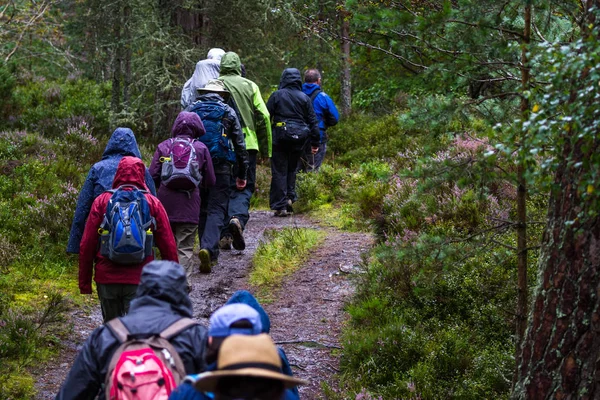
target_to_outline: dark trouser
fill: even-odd
[[[198,228],[198,233],[201,249],[205,249],[209,250],[212,259],[217,259],[219,252],[218,244],[221,236],[220,233],[224,226],[230,200],[231,184],[231,173],[226,174],[220,173],[216,173],[216,182],[214,186],[207,189],[201,189],[201,207],[200,220]]]
[[[271,169],[272,173],[270,191],[270,208],[273,210],[286,210],[289,198],[292,202],[296,201],[296,194],[295,189],[297,168],[298,162],[302,154],[302,150],[297,150],[279,151],[273,150],[271,161]]]
[[[102,312],[104,322],[126,315],[128,312],[130,303],[135,296],[138,285],[128,284],[97,284],[97,290]]]
[[[298,165],[298,170],[305,172],[314,172],[318,171],[324,159],[326,153],[327,147],[327,143],[320,143],[318,153],[313,155],[311,147],[309,146],[305,148],[301,158],[300,159]]]
[[[257,150],[248,150],[249,162],[247,176],[247,181],[245,189],[241,191],[237,190],[235,182],[236,182],[237,173],[234,172],[231,178],[231,190],[227,216],[225,219],[225,226],[221,233],[221,237],[225,235],[229,234],[228,224],[231,218],[236,217],[240,222],[243,230],[249,219],[249,212],[250,200],[255,190],[256,184],[256,178]]]

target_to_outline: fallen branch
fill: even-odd
[[[291,341],[279,341],[275,342],[276,345],[289,344],[313,343],[319,346],[328,348],[332,348],[341,349],[342,347],[340,346],[321,343],[314,340],[295,340]]]

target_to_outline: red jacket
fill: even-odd
[[[80,246],[79,269],[79,286],[81,294],[92,294],[91,284],[93,271],[95,266],[94,279],[96,283],[105,284],[139,284],[142,269],[144,265],[153,260],[154,256],[149,256],[141,263],[137,265],[117,265],[108,259],[101,256],[99,250],[99,237],[98,230],[103,220],[111,194],[110,192],[105,192],[96,198],[93,203],[86,224]],[[152,229],[154,236],[155,245],[159,248],[162,259],[178,262],[177,248],[165,209],[157,198],[149,193],[145,194],[149,206],[151,215],[155,218],[156,224]],[[145,166],[139,158],[127,156],[121,159],[116,172],[112,187],[117,188],[125,184],[134,185],[140,189],[148,190],[145,181]]]

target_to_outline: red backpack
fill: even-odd
[[[168,341],[184,330],[199,323],[189,318],[182,318],[168,327],[158,335],[154,334],[147,338],[139,338],[133,337],[119,318],[109,321],[107,325],[113,334],[121,343],[111,358],[105,382],[106,400],[167,400],[170,394],[186,375],[185,369],[178,353]]]

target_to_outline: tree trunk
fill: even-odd
[[[115,10],[113,14],[114,18],[112,22],[113,26],[113,44],[112,80],[111,110],[113,114],[118,114],[121,110],[121,92],[122,70],[122,56],[121,33],[121,25],[120,16],[121,18],[120,2],[116,1],[114,6]]]
[[[596,167],[593,163],[582,162],[600,150],[599,142],[581,138],[577,127],[570,126],[565,129],[559,165],[554,177],[554,187],[550,196],[548,220],[543,240],[539,263],[540,273],[527,331],[523,341],[517,383],[512,395],[513,399],[600,399],[600,334],[600,277],[598,270],[600,263],[600,218],[589,216],[584,191],[580,191],[581,177]],[[600,7],[600,0],[588,0],[587,8]],[[577,92],[573,91],[571,98],[575,99]],[[587,71],[582,71],[582,79],[586,76]]]
[[[350,13],[345,10],[340,11],[341,23],[341,40],[342,62],[341,89],[341,109],[342,115],[347,116],[351,113],[351,80],[350,57],[350,41],[348,40],[350,33]]]
[[[527,255],[527,216],[526,203],[527,191],[525,177],[525,161],[520,158],[517,170],[517,223],[517,244],[518,286],[517,318],[516,325],[516,365],[519,365],[520,348],[527,324],[528,291],[527,272],[528,268]],[[527,2],[525,10],[524,44],[522,48],[521,63],[522,90],[525,92],[529,89],[530,77],[529,61],[527,56],[528,46],[530,41],[531,31],[531,4]],[[528,100],[523,97],[521,101],[521,112],[523,121],[528,120],[530,104]],[[522,149],[523,153],[527,149]]]
[[[123,103],[126,110],[129,110],[130,102],[130,88],[132,80],[131,60],[132,56],[132,49],[131,51],[132,41],[130,28],[131,20],[130,21],[131,13],[131,7],[127,3],[123,10],[123,21],[124,57],[123,63],[124,63],[123,92]]]

